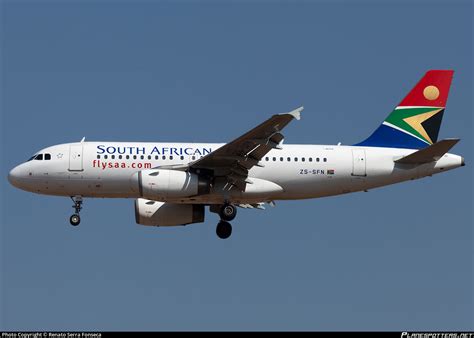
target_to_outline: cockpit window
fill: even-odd
[[[50,153],[47,153],[43,154],[38,154],[34,155],[30,158],[29,158],[27,162],[33,160],[51,160],[51,155]]]

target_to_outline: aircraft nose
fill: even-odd
[[[10,171],[8,175],[8,179],[10,183],[11,184],[16,187],[18,187],[21,177],[21,169],[17,166]]]

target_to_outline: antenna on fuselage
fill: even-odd
[[[80,143],[83,143],[85,140],[85,136],[81,139]]]

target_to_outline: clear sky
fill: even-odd
[[[1,290],[0,329],[17,330],[360,330],[434,330],[473,329],[473,121],[473,32],[472,1],[333,2],[305,1],[160,2],[156,1],[2,1],[1,6]],[[78,141],[84,136],[89,140],[227,142],[274,114],[305,105],[301,121],[295,121],[285,131],[285,143],[354,144],[369,135],[428,69],[452,69],[456,71],[439,138],[456,137],[463,139],[452,151],[465,157],[467,166],[434,177],[360,193],[323,199],[278,203],[264,211],[240,209],[231,239],[223,241],[215,236],[216,215],[209,213],[205,223],[175,228],[149,228],[135,224],[132,200],[86,199],[80,227],[70,227],[71,201],[67,198],[36,195],[12,188],[6,178],[9,170],[43,147],[59,143]]]

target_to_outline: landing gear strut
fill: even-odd
[[[71,198],[74,203],[74,204],[72,207],[74,208],[75,212],[70,218],[70,223],[72,226],[76,226],[80,224],[80,218],[79,214],[82,208],[82,202],[83,204],[82,196],[73,196]]]
[[[224,239],[229,238],[232,233],[232,225],[228,222],[233,220],[236,216],[237,212],[237,207],[229,203],[221,205],[212,205],[210,209],[211,213],[212,212],[218,213],[221,219],[216,228],[216,233],[219,238]]]

